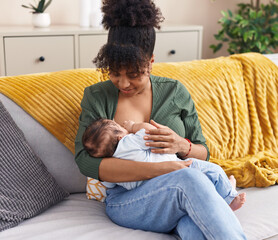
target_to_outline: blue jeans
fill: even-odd
[[[226,202],[229,205],[232,201],[238,194],[238,193],[232,186],[226,174],[222,168],[218,165],[210,162],[197,159],[193,158],[190,158],[185,161],[193,160],[192,161],[192,165],[191,163],[190,168],[193,168],[198,169],[208,177],[214,185],[218,193]]]
[[[106,207],[106,212],[112,221],[121,226],[130,228],[163,233],[168,233],[172,231],[176,231],[182,239],[195,240],[209,239],[230,240],[237,240],[246,239],[239,222],[233,212],[223,198],[217,193],[216,188],[210,179],[198,169],[190,168],[185,168],[145,181],[142,185],[135,189],[129,191],[120,186],[107,190]]]

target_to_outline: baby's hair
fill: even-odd
[[[153,54],[155,42],[155,32],[154,28],[160,28],[160,24],[164,19],[159,8],[157,8],[152,0],[104,0],[102,10],[104,14],[102,23],[105,29],[109,30],[108,39],[107,43],[102,47],[94,61],[97,67],[102,69],[103,71],[116,72],[122,69],[127,69],[140,74],[144,68],[148,67],[149,61]]]
[[[114,124],[113,121],[101,118],[92,122],[86,129],[82,137],[82,142],[85,149],[89,154],[90,156],[95,157],[112,157],[117,147],[119,141],[118,138],[119,131],[114,129],[112,133],[112,129],[111,125]]]

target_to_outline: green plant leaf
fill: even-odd
[[[252,19],[256,19],[257,18],[257,14],[256,11],[255,11],[251,9],[250,9],[249,13],[249,17]]]
[[[269,22],[271,24],[278,22],[278,17],[277,17],[270,19]]]
[[[228,18],[228,13],[226,11],[222,10],[221,13],[225,18]]]
[[[215,34],[214,36],[216,40],[221,41],[223,39],[224,35],[223,33],[217,33],[219,34]]]
[[[224,44],[220,43],[217,45],[210,45],[210,49],[211,47],[213,49],[213,53],[215,53],[221,49],[223,45]]]
[[[223,24],[224,24],[227,19],[228,18],[223,17],[219,19],[218,23]]]
[[[34,4],[29,3],[30,7],[31,8],[35,10],[36,9],[38,8],[33,5]]]
[[[261,49],[262,45],[261,42],[256,42],[256,47],[257,45],[258,49]]]
[[[244,18],[240,15],[238,13],[235,17],[236,22],[237,21],[240,21]]]
[[[214,36],[216,40],[221,42],[217,45],[211,45],[214,46],[213,50],[217,51],[217,46],[222,43],[227,42],[228,44],[228,53],[236,53],[249,52],[251,51],[264,53],[269,52],[273,49],[277,49],[278,45],[278,0],[270,0],[269,3],[261,4],[258,9],[246,3],[242,3],[237,5],[238,7],[234,13],[229,10],[225,11],[221,11],[222,16],[218,23],[221,24],[221,28],[217,35],[216,33]]]
[[[239,26],[244,27],[246,27],[249,23],[249,21],[245,19],[243,19],[239,22]]]
[[[22,7],[30,9],[30,7],[25,5],[21,5]]]
[[[37,8],[33,5],[32,4],[29,4],[29,6],[26,6],[28,8],[33,10],[33,12],[36,12],[37,11]],[[23,6],[23,5],[22,5]],[[24,5],[25,6],[25,5]]]
[[[43,9],[45,2],[45,0],[40,0],[38,7],[39,8],[37,8],[40,13],[44,12],[43,11]]]
[[[249,32],[244,32],[243,37],[244,42],[247,42],[250,37],[250,36]]]
[[[44,8],[43,9],[43,13],[46,9],[47,8],[48,8],[52,1],[53,0],[49,0],[46,4]]]
[[[229,19],[225,19],[224,24],[226,25],[230,25],[232,21]]]
[[[257,11],[257,17],[260,18],[263,16],[263,11],[261,9],[258,13]]]

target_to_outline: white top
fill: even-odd
[[[183,161],[174,154],[159,154],[151,152],[151,148],[145,145],[146,141],[143,137],[146,135],[145,130],[146,129],[142,129],[134,134],[133,133],[129,134],[122,138],[119,142],[116,150],[113,157],[123,159],[134,161],[145,162],[154,162],[175,161]],[[144,182],[142,181],[135,182],[122,182],[116,184],[130,190],[139,186]],[[106,187],[110,188],[115,187],[116,183],[102,182]]]

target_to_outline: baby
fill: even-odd
[[[84,133],[82,140],[85,149],[91,156],[98,157],[112,157],[135,161],[153,162],[174,161],[184,161],[178,158],[176,154],[162,154],[152,153],[150,147],[146,146],[144,136],[146,135],[145,130],[155,129],[155,127],[148,123],[135,123],[132,121],[125,121],[122,127],[114,121],[107,119],[100,119],[93,122],[89,125]],[[201,160],[191,158],[185,160],[192,160],[190,167],[198,169],[206,175],[212,182],[214,184],[217,191],[230,206],[234,211],[240,208],[245,203],[245,193],[238,194],[236,190],[236,179],[232,176],[228,178],[222,168],[215,164]],[[101,182],[107,187],[114,187],[116,184],[125,188],[128,190],[138,187],[146,181],[138,181],[136,182],[124,182],[113,184],[115,183]]]

